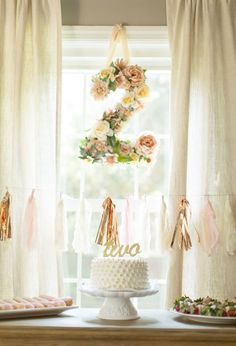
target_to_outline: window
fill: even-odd
[[[68,232],[69,240],[68,251],[63,254],[65,293],[73,296],[81,307],[95,307],[101,304],[99,299],[80,295],[78,287],[82,279],[89,279],[91,259],[101,251],[94,242],[101,215],[103,200],[109,195],[116,204],[121,236],[124,231],[123,222],[124,212],[128,196],[132,202],[134,211],[134,225],[132,239],[141,243],[143,254],[149,257],[150,271],[151,277],[159,280],[160,286],[160,294],[138,300],[138,307],[162,307],[164,301],[166,266],[166,259],[160,256],[151,245],[151,240],[155,233],[155,227],[158,216],[158,207],[162,194],[166,194],[169,162],[169,96],[170,74],[170,61],[166,28],[158,27],[128,27],[127,31],[131,56],[131,63],[136,63],[147,69],[147,82],[151,91],[150,97],[142,111],[136,113],[120,137],[135,138],[140,133],[146,130],[153,131],[161,141],[161,146],[156,164],[149,168],[130,165],[117,165],[110,167],[98,164],[87,164],[78,158],[79,154],[79,140],[83,138],[102,112],[119,100],[121,91],[109,96],[104,102],[94,101],[90,94],[91,76],[103,68],[105,64],[105,60],[112,28],[108,27],[63,27],[63,67],[62,128],[61,151],[62,155],[61,166],[61,187],[66,203],[68,222]],[[117,51],[117,57],[121,56]]]

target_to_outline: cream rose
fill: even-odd
[[[145,97],[149,96],[149,88],[146,84],[142,84],[144,85],[140,86],[136,92],[136,95],[141,98],[145,98]]]
[[[127,66],[123,71],[123,73],[125,76],[129,81],[131,85],[131,86],[136,87],[140,86],[144,82],[145,78],[144,73],[142,68],[137,65],[129,65],[131,66]]]
[[[106,141],[107,137],[108,136],[112,136],[113,134],[113,132],[111,128],[110,130],[110,125],[108,121],[104,120],[99,120],[96,124],[92,132],[92,136],[102,141]]]
[[[148,156],[152,155],[157,148],[158,147],[158,143],[154,135],[150,133],[143,133],[138,139],[135,146],[136,151],[139,155]]]
[[[126,106],[132,105],[134,102],[134,97],[133,93],[127,93],[127,95],[126,93],[122,99],[122,104]]]
[[[95,145],[96,149],[100,152],[105,152],[107,150],[107,146],[105,141],[97,140],[95,143]]]
[[[139,156],[135,153],[131,153],[130,156],[133,161],[136,162],[139,160]]]
[[[112,81],[116,80],[115,79],[115,76],[114,75],[115,69],[111,67],[106,69],[101,70],[100,74],[101,78],[108,78]]]

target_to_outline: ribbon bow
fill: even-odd
[[[128,41],[127,37],[126,32],[122,24],[116,24],[113,28],[110,44],[107,57],[107,62],[106,66],[109,67],[112,61],[118,43],[121,43],[123,51],[124,58],[128,63],[129,61],[129,54]]]
[[[103,205],[102,205],[104,210],[102,216],[95,242],[100,245],[104,245],[104,237],[106,237],[106,243],[109,242],[113,242],[115,245],[119,245],[119,239],[117,221],[116,211],[115,206],[112,201],[109,197],[104,200]]]

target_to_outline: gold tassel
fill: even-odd
[[[115,206],[112,201],[109,197],[104,200],[103,205],[102,205],[104,210],[102,216],[95,242],[100,245],[104,245],[104,239],[106,236],[106,241],[105,243],[109,242],[113,242],[114,244],[119,246],[120,242],[119,241],[119,236],[118,232],[117,219]]]
[[[4,196],[1,202],[0,203],[0,241],[4,241],[8,239],[11,239],[12,235],[11,234],[11,229],[10,210],[10,195],[8,191],[7,191]]]
[[[192,241],[191,243],[189,224],[190,218],[191,216],[190,205],[187,199],[186,200],[185,198],[181,200],[179,207],[179,211],[171,243],[171,247],[172,249],[174,244],[176,236],[178,239],[178,246],[180,249],[189,250],[192,246]]]

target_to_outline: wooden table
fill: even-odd
[[[155,345],[162,346],[191,346],[212,345],[217,346],[232,345],[236,346],[236,325],[206,325],[194,323],[181,318],[170,312],[162,310],[140,310],[141,319],[133,321],[122,322],[114,321],[110,322],[96,319],[97,310],[93,309],[76,309],[64,313],[56,317],[48,317],[0,321],[0,346],[39,346],[43,345],[52,346],[129,346],[151,346]]]

